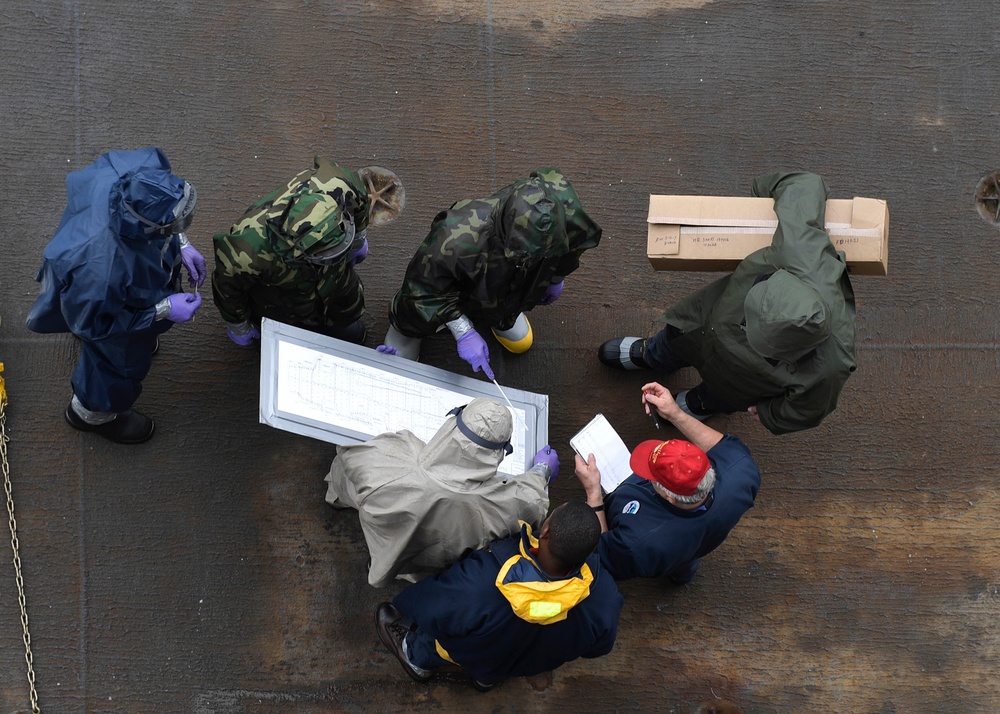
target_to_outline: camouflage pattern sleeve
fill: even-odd
[[[212,282],[213,298],[224,320],[229,323],[256,322],[251,305],[251,293],[260,283],[269,263],[279,259],[270,249],[262,233],[263,228],[244,225],[245,221],[234,226],[231,234],[221,234],[214,236],[213,241],[216,261]]]
[[[435,217],[428,236],[418,248],[407,268],[402,285],[391,302],[389,313],[390,323],[403,334],[410,337],[424,337],[434,333],[444,324],[466,313],[470,308],[464,297],[476,292],[488,258],[485,230],[495,202],[462,200]]]

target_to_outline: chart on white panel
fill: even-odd
[[[262,351],[261,398],[261,421],[278,428],[340,444],[358,443],[378,434],[406,429],[425,441],[432,437],[453,409],[481,395],[504,401],[495,385],[396,357],[387,357],[375,351],[266,320],[267,332]],[[511,442],[514,451],[501,463],[500,473],[516,475],[525,471],[534,453],[547,439],[547,396],[514,389],[504,389],[512,395],[510,407],[514,426]]]
[[[455,391],[420,382],[403,376],[327,354],[302,346],[283,342],[279,344],[278,407],[281,411],[327,422],[336,417],[338,425],[363,432],[376,434],[407,428],[424,441],[433,436],[449,411],[468,402],[468,395]],[[515,423],[525,421],[525,410],[515,408]]]

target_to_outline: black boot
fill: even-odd
[[[645,339],[636,337],[624,337],[607,341],[600,346],[598,352],[599,360],[604,364],[611,367],[624,370],[649,369],[643,358],[645,347]]]
[[[116,418],[109,422],[97,425],[89,424],[77,415],[71,404],[66,408],[65,415],[66,421],[75,429],[84,432],[93,432],[113,442],[124,444],[137,444],[142,443],[150,439],[154,431],[154,423],[152,419],[141,413],[131,409],[117,414]]]
[[[380,640],[387,649],[396,656],[405,672],[415,681],[419,683],[425,683],[431,679],[432,675],[418,668],[410,662],[403,649],[403,642],[410,629],[404,624],[402,615],[388,601],[378,604],[375,615],[376,627]]]

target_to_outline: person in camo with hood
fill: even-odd
[[[216,263],[212,284],[215,303],[227,325],[227,334],[236,345],[247,346],[260,337],[260,321],[265,317],[359,344],[365,340],[366,331],[361,319],[365,309],[363,287],[355,268],[368,255],[367,227],[386,224],[397,217],[405,205],[405,194],[397,177],[382,167],[368,166],[353,172],[324,157],[315,157],[313,166],[249,207],[242,218],[227,233],[214,236]]]
[[[652,338],[627,337],[606,341],[599,349],[599,359],[606,365],[622,369],[651,369],[669,373],[686,366],[696,367],[703,382],[696,387],[676,394],[678,407],[702,421],[715,413],[750,412],[772,433],[781,434],[815,427],[836,408],[840,392],[855,368],[856,313],[854,296],[843,252],[836,251],[825,231],[825,208],[829,190],[822,178],[809,172],[763,174],[752,183],[752,195],[773,197],[778,223],[771,245],[747,256],[733,273],[693,293],[663,314],[664,329]]]
[[[483,199],[463,199],[435,217],[429,233],[409,263],[402,285],[392,300],[389,312],[390,326],[381,350],[417,360],[422,339],[447,326],[457,342],[458,353],[474,369],[493,379],[487,343],[473,325],[477,320],[487,323],[502,346],[513,353],[524,353],[533,343],[533,332],[525,313],[537,305],[549,305],[561,296],[566,276],[578,268],[581,253],[598,245],[602,230],[586,213],[575,190],[557,168],[543,168]]]
[[[416,581],[442,570],[467,552],[518,532],[520,520],[538,528],[549,508],[548,483],[558,476],[559,465],[556,451],[546,446],[535,455],[533,467],[521,475],[509,477],[496,472],[509,450],[513,425],[511,413],[503,404],[489,398],[477,398],[450,413],[436,433],[426,444],[409,431],[381,434],[362,444],[340,447],[326,478],[328,485],[326,500],[336,508],[357,508],[371,558],[368,579],[373,587],[385,587],[395,578]]]

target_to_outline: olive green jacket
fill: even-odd
[[[753,196],[773,196],[779,223],[771,245],[747,256],[733,273],[698,290],[664,313],[660,319],[684,332],[670,343],[672,350],[697,368],[707,387],[739,411],[755,405],[762,423],[776,435],[815,427],[836,408],[839,393],[856,366],[855,353],[856,315],[854,297],[843,253],[836,251],[824,229],[825,204],[829,191],[821,177],[806,173],[776,173],[758,177],[752,184]],[[814,350],[794,363],[768,361],[749,346],[745,334],[744,298],[759,277],[773,273],[782,268],[817,291],[828,305],[831,335]]]

